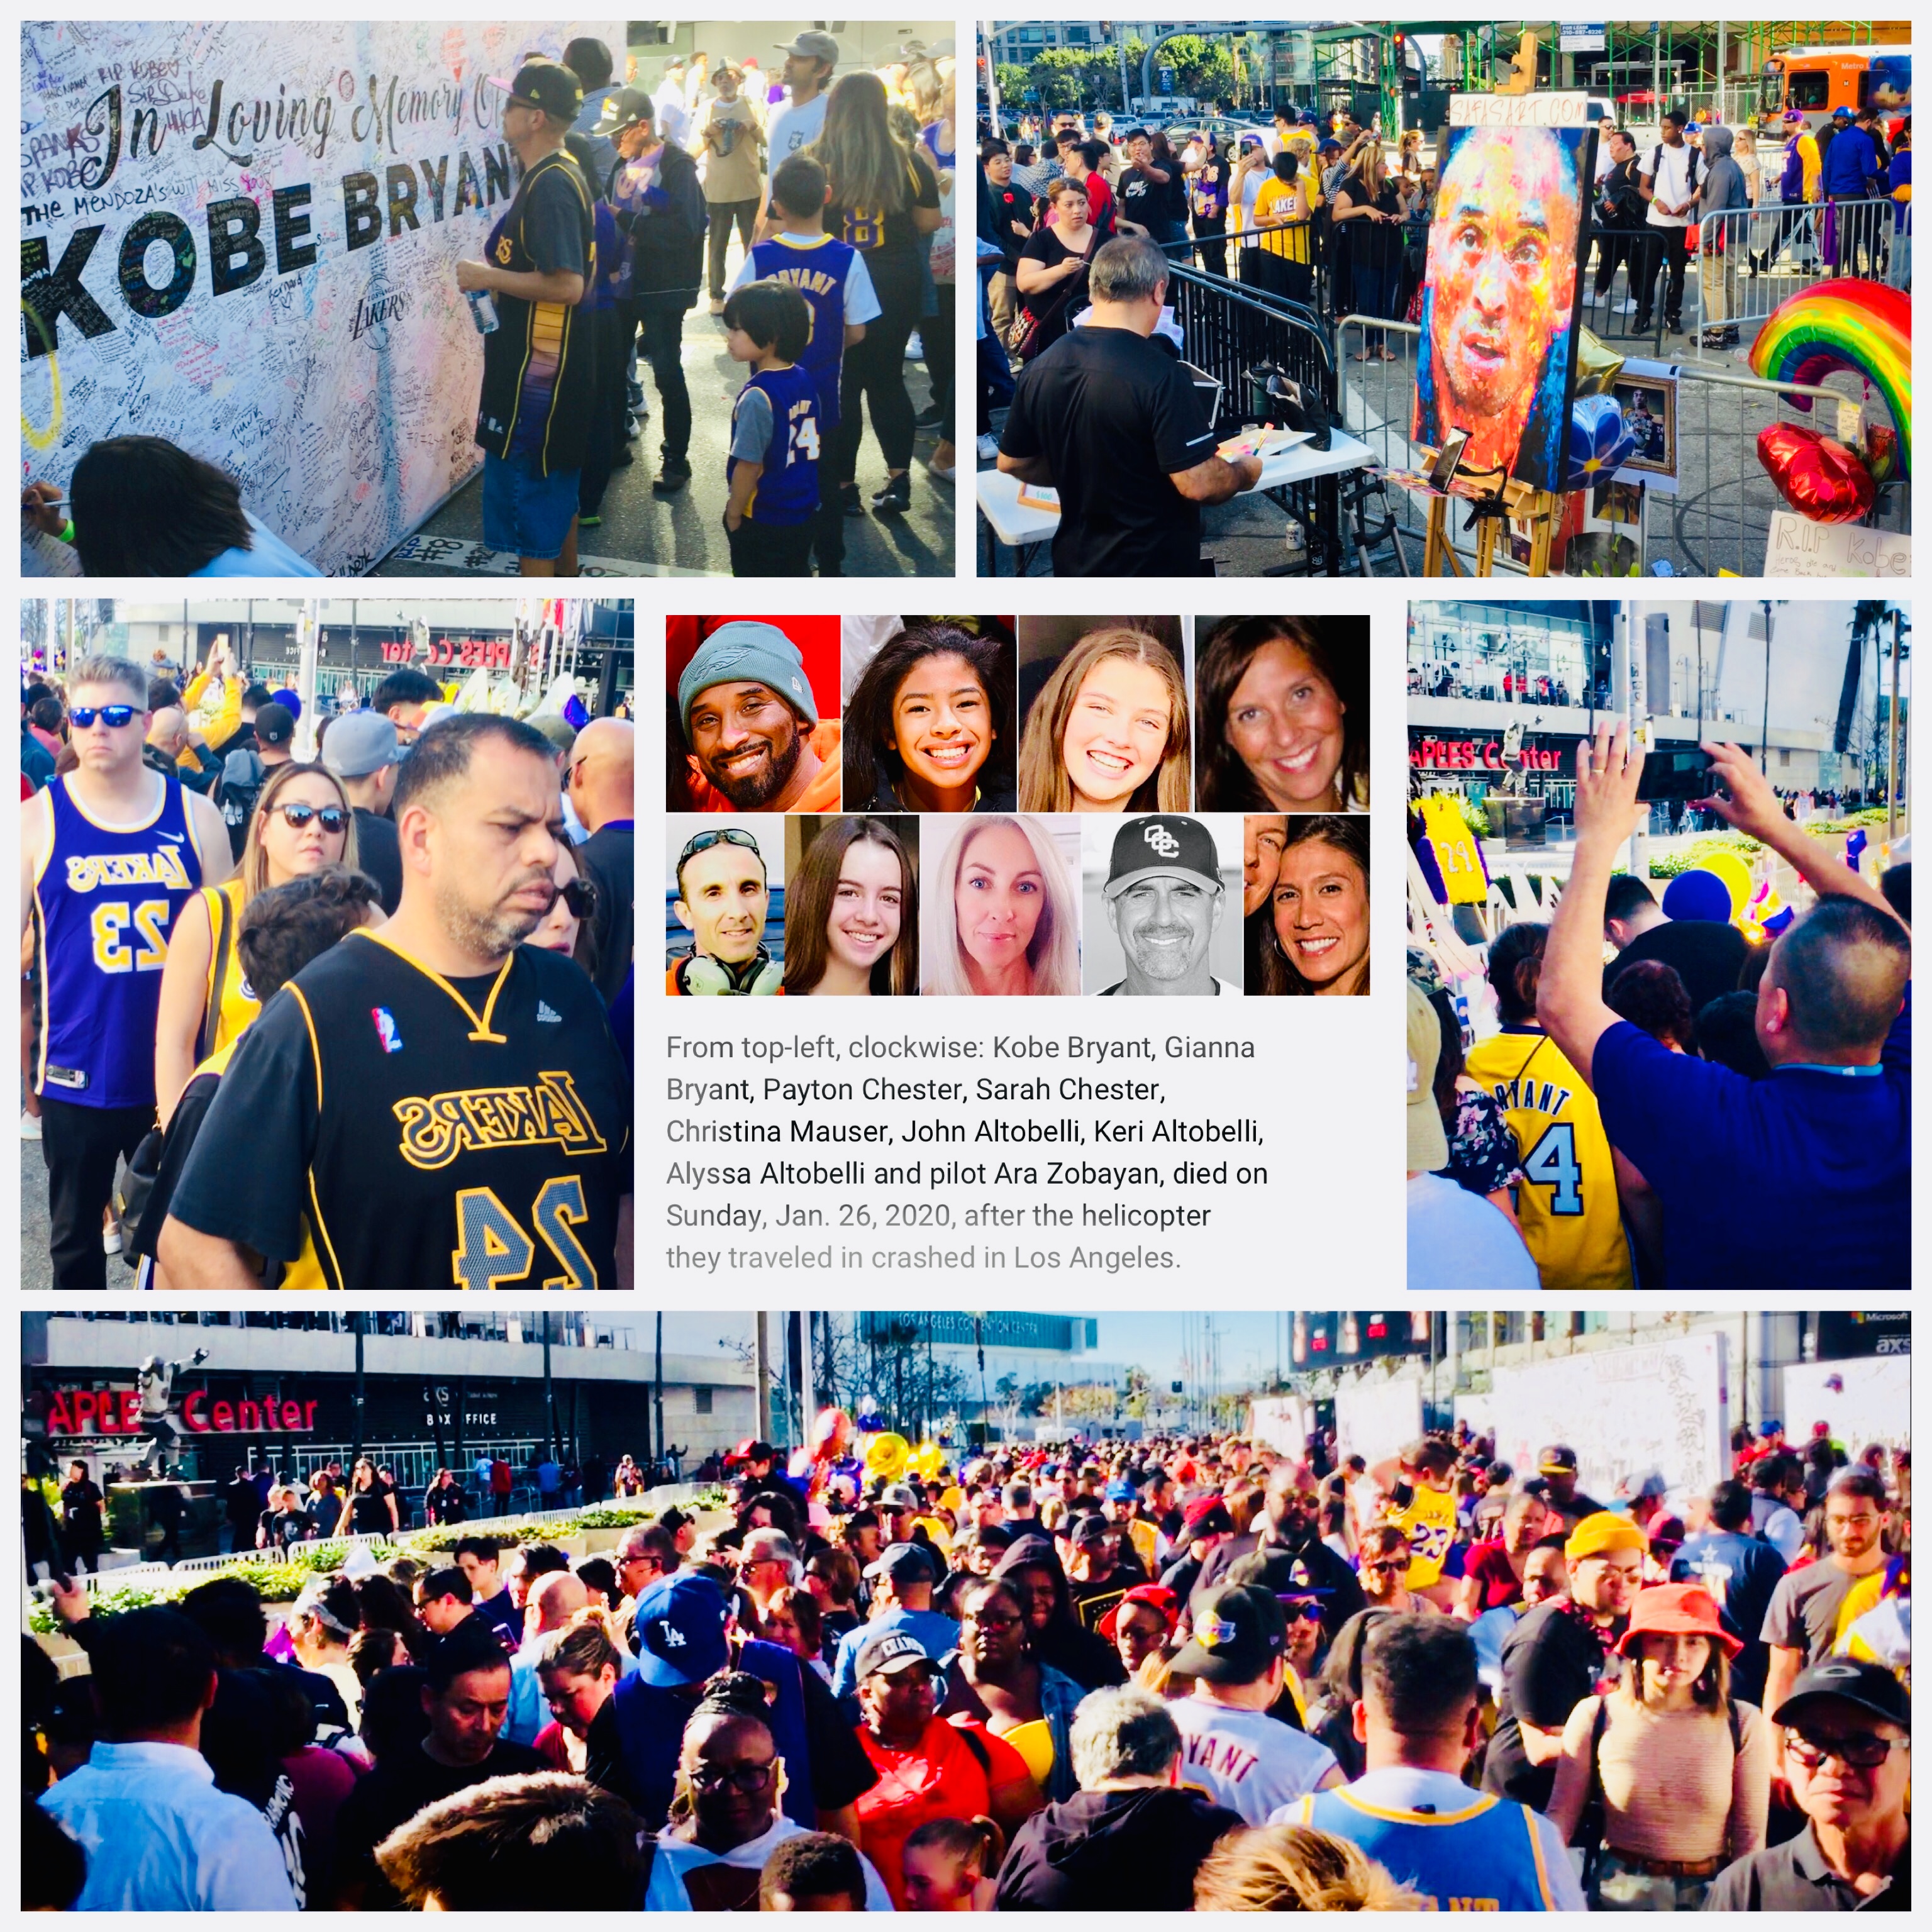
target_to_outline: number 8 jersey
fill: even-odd
[[[34,910],[44,959],[43,1016],[35,1060],[35,1090],[72,1104],[107,1108],[154,1105],[158,1006],[169,937],[179,909],[200,886],[202,868],[180,785],[155,774],[161,800],[151,819],[137,829],[110,827],[88,818],[59,778],[45,788],[52,821],[46,860],[34,883]]]
[[[1516,1143],[1524,1177],[1516,1188],[1518,1219],[1545,1290],[1628,1290],[1634,1286],[1611,1154],[1595,1098],[1552,1040],[1540,1032],[1506,1030],[1478,1043],[1468,1054],[1465,1070],[1495,1097]]]
[[[178,1184],[170,1212],[187,1225],[287,1262],[299,1255],[304,1216],[327,1286],[358,1290],[612,1288],[618,1202],[629,1189],[631,1093],[625,1065],[592,984],[574,962],[528,946],[516,949],[490,978],[448,981],[375,934],[358,932],[320,956],[272,1000],[238,1044]]]

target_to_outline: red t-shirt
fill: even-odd
[[[1484,1593],[1480,1608],[1483,1612],[1515,1604],[1522,1599],[1522,1584],[1512,1568],[1502,1540],[1493,1540],[1473,1545],[1465,1562],[1464,1576],[1477,1578],[1483,1585]]]
[[[936,1818],[968,1819],[989,1812],[991,1787],[987,1772],[969,1744],[954,1726],[935,1716],[915,1747],[904,1750],[885,1746],[865,1726],[856,1735],[879,1776],[879,1782],[856,1799],[861,1850],[878,1869],[898,1911],[908,1910],[902,1862],[905,1840],[920,1826]]]

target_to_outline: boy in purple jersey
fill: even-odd
[[[106,1287],[105,1254],[120,1247],[118,1232],[103,1233],[117,1167],[154,1123],[155,1035],[162,969],[176,915],[200,886],[224,881],[235,866],[219,809],[142,763],[148,719],[146,674],[128,660],[98,656],[82,660],[71,673],[69,713],[78,766],[22,806],[21,850],[22,928],[34,926],[44,958],[44,1019],[35,1049],[34,1082],[41,1102],[54,1287],[100,1293]]]
[[[750,250],[733,286],[734,290],[760,280],[778,281],[796,288],[808,303],[811,319],[810,335],[800,364],[818,381],[820,402],[819,430],[827,438],[839,421],[839,388],[844,350],[864,338],[866,326],[882,312],[862,256],[848,244],[825,233],[823,216],[830,190],[824,166],[808,154],[799,154],[783,162],[772,176],[770,215],[778,224],[776,232]],[[843,514],[836,497],[824,491],[813,522],[812,544],[821,576],[842,576],[844,547]]]
[[[734,360],[751,364],[753,373],[734,406],[728,472],[730,494],[724,518],[735,576],[785,576],[806,574],[813,519],[819,506],[818,470],[820,452],[818,383],[800,364],[811,331],[811,310],[798,290],[778,282],[760,282],[733,292],[724,311],[728,348]]]

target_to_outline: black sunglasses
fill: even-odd
[[[112,729],[125,728],[137,714],[137,708],[130,704],[121,704],[97,707],[73,706],[68,713],[73,724],[83,730],[92,728],[98,718]]]
[[[280,814],[291,828],[299,830],[307,828],[311,821],[319,818],[323,831],[332,835],[342,832],[346,823],[346,814],[340,806],[315,807],[298,801],[279,803],[270,808]]]
[[[757,852],[759,849],[756,836],[742,828],[731,826],[694,834],[681,850],[677,862],[678,871],[692,857],[721,843],[730,844]]]
[[[572,916],[580,922],[589,920],[593,916],[597,904],[596,889],[594,881],[578,877],[572,880],[560,889],[559,896],[568,908]]]
[[[1802,1731],[1792,1730],[1786,1738],[1786,1752],[1807,1770],[1815,1769],[1828,1758],[1836,1758],[1849,1767],[1871,1770],[1884,1763],[1894,1748],[1894,1741],[1864,1732],[1841,1738],[1815,1739]]]

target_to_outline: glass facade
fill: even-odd
[[[1410,696],[1586,707],[1606,702],[1609,687],[1611,609],[1580,602],[1528,605],[1460,601],[1414,602],[1410,608],[1408,644],[1408,691]]]

